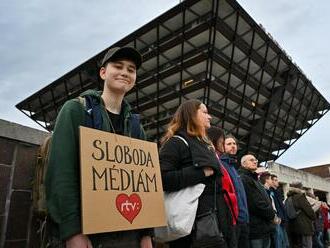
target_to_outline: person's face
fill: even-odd
[[[279,182],[277,177],[274,177],[272,180],[272,187],[276,189],[279,187]]]
[[[265,181],[267,186],[269,187],[273,187],[272,180],[270,176],[268,178],[267,177]]]
[[[234,155],[237,153],[237,146],[236,141],[232,138],[226,138],[224,144],[225,153],[229,154]]]
[[[254,171],[257,169],[258,161],[253,155],[247,155],[245,159],[245,160],[242,165],[243,165],[243,167],[249,170]]]
[[[204,128],[207,129],[211,127],[210,122],[212,117],[208,114],[208,111],[205,105],[203,104],[202,103],[197,111],[197,117],[196,115],[197,123],[200,125]]]
[[[120,94],[125,94],[134,87],[136,79],[136,68],[135,64],[131,61],[126,59],[119,59],[119,60],[107,63],[105,66],[100,69],[100,76],[104,81],[104,87],[108,89],[109,91],[114,92]]]
[[[219,138],[217,141],[216,148],[219,152],[223,153],[224,151],[224,139],[223,138]]]

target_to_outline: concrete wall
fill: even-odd
[[[307,172],[321,177],[329,181],[330,181],[330,165],[328,164],[324,164],[326,165],[322,165],[310,167],[299,169],[305,172]]]
[[[280,164],[273,162],[268,162],[267,165],[270,172],[277,175],[279,180],[283,185],[283,189],[285,197],[289,188],[289,184],[293,182],[301,182],[304,188],[306,188],[312,192],[315,190],[319,191],[323,191],[326,196],[326,200],[330,205],[330,181],[315,175],[299,170]]]
[[[38,242],[36,238],[36,230],[37,226],[36,221],[32,218],[31,199],[31,184],[34,171],[34,165],[37,152],[40,142],[45,138],[48,133],[37,130],[6,121],[0,120],[0,247],[10,248],[13,247],[38,247]]]

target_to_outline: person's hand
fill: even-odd
[[[277,225],[279,225],[281,222],[281,218],[279,218],[276,214],[273,220],[273,223]]]
[[[140,242],[140,247],[143,248],[152,248],[152,244],[151,237],[149,236],[143,236]]]
[[[91,242],[87,236],[83,234],[78,234],[73,236],[66,241],[66,248],[93,248]]]
[[[214,170],[212,168],[208,167],[204,167],[203,170],[206,177],[212,176],[214,174]]]

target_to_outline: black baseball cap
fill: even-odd
[[[102,61],[101,66],[102,67],[109,61],[113,61],[124,58],[132,60],[135,64],[137,70],[141,65],[142,63],[142,57],[141,55],[135,48],[131,47],[112,47],[114,48],[110,48],[105,55]]]

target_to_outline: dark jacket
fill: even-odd
[[[197,215],[207,212],[214,208],[214,188],[215,179],[217,184],[216,199],[216,204],[218,211],[218,215],[219,223],[226,239],[231,239],[234,232],[232,231],[231,221],[232,217],[230,211],[227,207],[222,193],[220,165],[214,151],[210,148],[208,144],[195,137],[188,136],[188,134],[184,131],[179,131],[177,134],[183,137],[188,142],[189,147],[180,139],[176,137],[172,137],[162,145],[159,155],[164,191],[177,191],[186,187],[200,183],[204,183],[206,186],[203,193],[200,197],[197,211]],[[215,175],[210,177],[205,177],[203,169],[205,166],[212,167],[215,171]]]
[[[298,217],[292,220],[289,220],[289,231],[298,235],[313,235],[314,231],[313,222],[316,218],[315,214],[305,195],[301,190],[297,189],[291,189],[287,194],[288,197],[292,197],[293,198],[293,202],[295,209],[299,212]]]
[[[81,212],[79,158],[79,125],[85,126],[86,112],[85,108],[78,99],[73,99],[66,102],[62,108],[57,118],[52,139],[51,148],[49,158],[49,164],[46,177],[46,186],[47,208],[52,221],[56,230],[55,232],[61,240],[65,240],[72,236],[81,232]],[[101,97],[101,92],[89,90],[80,96],[91,95],[101,103],[101,111],[102,131],[112,132],[108,116]],[[130,106],[125,102],[123,102],[121,112],[124,116],[124,135],[130,136],[131,130],[131,121],[132,115]],[[144,131],[141,126],[141,132],[136,138],[145,139]],[[146,229],[148,234],[150,234],[150,229]],[[141,230],[141,235],[147,234]]]
[[[237,159],[229,156],[225,154],[221,155],[220,160],[222,164],[227,170],[232,180],[233,184],[235,188],[237,199],[239,212],[238,217],[238,222],[241,223],[247,223],[249,222],[249,218],[247,202],[246,193],[241,179],[240,176],[236,170]]]
[[[284,206],[281,195],[280,194],[277,189],[271,188],[270,187],[270,192],[272,193],[277,213],[276,213],[279,218],[281,218],[281,225],[284,226],[286,225],[287,221],[287,214],[286,214]]]
[[[270,237],[270,234],[273,233],[275,226],[271,223],[275,216],[275,211],[273,210],[271,202],[269,197],[263,186],[262,186],[258,180],[257,173],[252,172],[242,167],[238,170],[241,177],[246,192],[249,212],[250,221],[249,225],[250,231],[249,239],[260,239]]]

